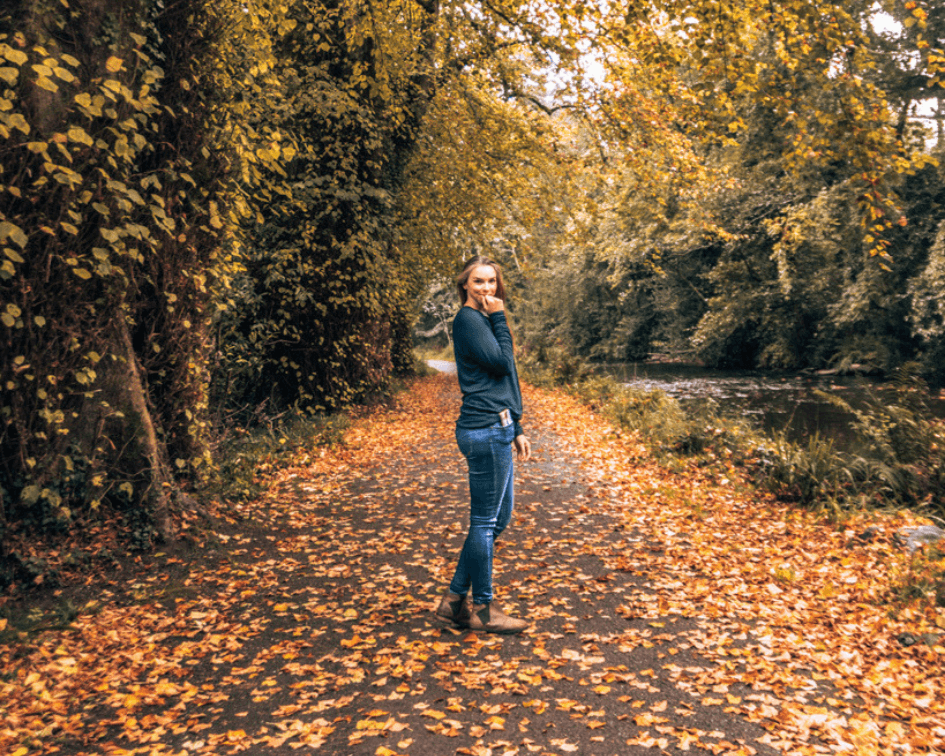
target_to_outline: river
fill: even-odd
[[[813,433],[832,440],[837,449],[850,449],[856,446],[850,415],[815,394],[817,390],[838,396],[853,406],[863,406],[870,396],[882,395],[884,389],[881,381],[867,377],[781,374],[713,370],[699,366],[679,364],[631,363],[601,366],[600,370],[626,384],[649,390],[660,390],[680,401],[684,406],[712,400],[723,412],[749,418],[755,426],[769,433],[782,432],[791,440],[804,444]],[[945,398],[940,395],[929,401],[930,408],[937,417],[945,417]]]

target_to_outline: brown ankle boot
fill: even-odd
[[[449,592],[442,600],[435,611],[436,616],[441,620],[452,623],[461,627],[469,627],[470,615],[469,607],[470,605],[469,600],[464,596],[460,596]]]
[[[522,631],[530,624],[525,620],[514,618],[503,613],[494,602],[487,604],[473,604],[470,611],[469,626],[471,630],[501,634],[514,634]]]

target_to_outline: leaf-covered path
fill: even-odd
[[[288,471],[264,499],[246,507],[214,546],[191,556],[157,557],[150,568],[112,583],[97,612],[81,614],[70,629],[2,650],[0,752],[7,754],[288,754],[303,750],[336,755],[567,754],[610,756],[616,754],[935,753],[944,743],[941,610],[907,611],[894,620],[883,602],[898,555],[889,538],[897,523],[878,519],[869,539],[859,538],[864,522],[834,529],[740,487],[738,481],[689,469],[671,474],[599,419],[561,395],[526,388],[527,424],[536,455],[519,470],[514,523],[499,542],[496,569],[497,598],[511,613],[533,619],[532,629],[517,637],[479,635],[438,624],[432,616],[464,537],[467,502],[465,467],[452,436],[458,398],[454,377],[419,380],[393,409],[378,410],[355,422],[340,446],[316,453],[303,465]],[[906,631],[928,641],[905,647],[897,639]]]

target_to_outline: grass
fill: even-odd
[[[424,364],[427,360],[450,361],[454,361],[454,353],[451,344],[440,348],[418,348],[414,350],[415,359],[419,362]]]
[[[895,575],[891,586],[892,592],[892,603],[897,609],[919,601],[932,601],[938,606],[945,606],[945,545],[929,544],[918,549],[912,554],[902,570]]]

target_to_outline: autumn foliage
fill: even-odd
[[[771,3],[657,2],[632,8],[572,2],[460,4],[363,0],[221,1],[14,0],[0,9],[0,345],[0,583],[28,585],[42,575],[44,566],[14,545],[33,535],[60,536],[107,523],[138,549],[173,537],[176,524],[201,507],[190,495],[211,476],[220,435],[229,426],[333,410],[385,393],[394,375],[411,369],[409,329],[429,284],[474,250],[496,255],[546,319],[563,309],[541,294],[548,280],[593,280],[584,265],[624,288],[601,294],[612,309],[642,303],[656,314],[678,303],[621,282],[659,274],[663,251],[717,255],[720,264],[705,275],[716,289],[750,294],[707,315],[695,336],[727,355],[734,342],[778,365],[790,347],[764,349],[738,329],[744,309],[766,313],[739,243],[760,237],[764,269],[779,271],[767,292],[791,312],[795,260],[822,187],[813,182],[796,205],[771,208],[744,204],[737,215],[764,219],[749,233],[726,215],[724,187],[765,194],[729,168],[734,153],[765,157],[760,165],[788,182],[826,181],[832,192],[849,199],[844,221],[857,237],[848,251],[858,275],[846,331],[858,334],[888,284],[875,279],[904,216],[896,192],[903,176],[933,169],[930,157],[894,115],[909,108],[889,98],[887,51],[866,28],[874,3]],[[902,23],[920,91],[936,92],[942,62],[937,15],[913,0],[886,4]],[[934,252],[916,286],[916,338],[933,345],[941,330]],[[613,338],[653,345],[652,327],[637,340],[633,320],[619,317]],[[576,307],[596,333],[606,325],[593,307]],[[805,316],[791,330],[765,324],[765,332],[794,333],[811,326]],[[710,298],[702,294],[685,320],[690,328]]]
[[[0,103],[0,149],[5,184],[0,199],[0,240],[5,254],[0,275],[2,307],[2,426],[0,430],[0,539],[20,524],[36,530],[64,530],[103,507],[133,514],[145,503],[166,530],[173,465],[189,466],[205,457],[209,303],[221,277],[217,206],[226,172],[206,126],[213,98],[195,86],[216,31],[213,19],[180,5],[157,15],[148,3],[51,4],[7,3],[0,18],[0,54],[5,62]],[[152,525],[142,518],[138,538],[147,543]]]

